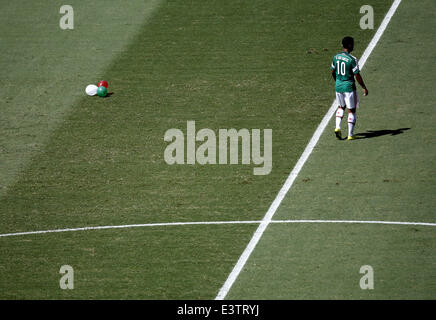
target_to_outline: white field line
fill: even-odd
[[[19,236],[40,234],[53,233],[71,232],[95,230],[120,229],[148,227],[176,226],[197,225],[217,225],[240,224],[261,224],[263,220],[259,220],[255,221],[215,221],[193,222],[178,222],[160,223],[138,224],[123,225],[101,226],[88,227],[70,228],[47,230],[34,231],[0,234],[0,237],[4,237]],[[292,224],[313,223],[320,224],[324,223],[347,224],[370,224],[393,225],[420,226],[436,226],[436,223],[422,222],[409,222],[387,221],[375,221],[353,220],[271,220],[270,223],[277,224]]]
[[[51,233],[67,232],[80,231],[95,230],[114,229],[122,229],[129,228],[148,227],[171,226],[194,225],[208,225],[231,224],[254,224],[261,223],[258,221],[212,221],[208,222],[180,222],[160,223],[138,224],[123,225],[103,226],[72,228],[59,229],[47,230],[35,231],[0,234],[0,237],[4,237],[26,235],[38,234]]]
[[[320,137],[336,109],[336,100],[334,100],[331,106],[314,133],[300,158],[293,169],[273,202],[263,218],[261,223],[234,267],[215,299],[218,300],[223,300],[231,288],[263,234],[270,222],[280,204],[292,185],[319,140]],[[359,63],[360,69],[362,69],[367,59],[377,44],[385,30],[401,1],[402,0],[395,0],[385,17],[373,38],[367,47],[362,56]]]
[[[270,223],[279,223],[277,224],[284,223],[325,223],[348,224],[372,224],[393,225],[397,225],[418,226],[436,226],[436,223],[422,222],[410,222],[388,221],[374,221],[368,220],[370,221],[362,220],[271,220]]]

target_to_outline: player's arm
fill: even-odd
[[[333,58],[333,61],[332,61],[330,69],[331,69],[331,74],[335,82],[336,80],[336,71],[335,62],[335,58]]]
[[[354,59],[352,62],[352,70],[354,74],[356,80],[363,89],[364,93],[364,97],[368,95],[368,91],[362,77],[361,77],[358,63],[357,59]]]
[[[359,74],[361,73],[357,73],[356,75],[355,73],[355,78],[356,80],[363,89],[364,92],[364,96],[367,96],[368,95],[368,91],[361,75]]]

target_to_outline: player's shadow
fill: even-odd
[[[412,128],[401,128],[399,129],[391,130],[387,129],[383,130],[367,130],[367,132],[355,134],[356,138],[358,139],[362,139],[373,138],[382,136],[387,135],[392,135],[392,136],[404,133],[404,131],[410,130]]]

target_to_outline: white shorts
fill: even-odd
[[[336,92],[336,96],[337,102],[338,103],[340,107],[346,107],[349,109],[359,108],[359,103],[358,94],[356,90],[355,90],[351,92]]]

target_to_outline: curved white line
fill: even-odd
[[[266,221],[261,220],[255,221],[248,221],[218,221],[180,222],[160,223],[138,224],[123,225],[103,226],[87,227],[46,230],[0,234],[0,237],[6,237],[28,235],[51,233],[71,232],[80,231],[96,230],[115,229],[120,229],[144,227],[176,226],[191,225],[213,225],[236,224],[260,224]],[[271,220],[267,223],[281,224],[290,223],[324,223],[368,224],[400,225],[416,226],[436,226],[436,223],[420,222],[409,222],[387,221],[376,221],[354,220]]]
[[[0,234],[0,237],[4,237],[25,235],[66,232],[82,231],[93,230],[116,229],[120,229],[142,227],[149,227],[170,226],[193,225],[207,225],[230,224],[257,224],[261,221],[204,221],[202,222],[179,222],[159,223],[137,224],[123,225],[101,226],[88,227],[70,228],[60,229],[46,230],[34,231]]]

